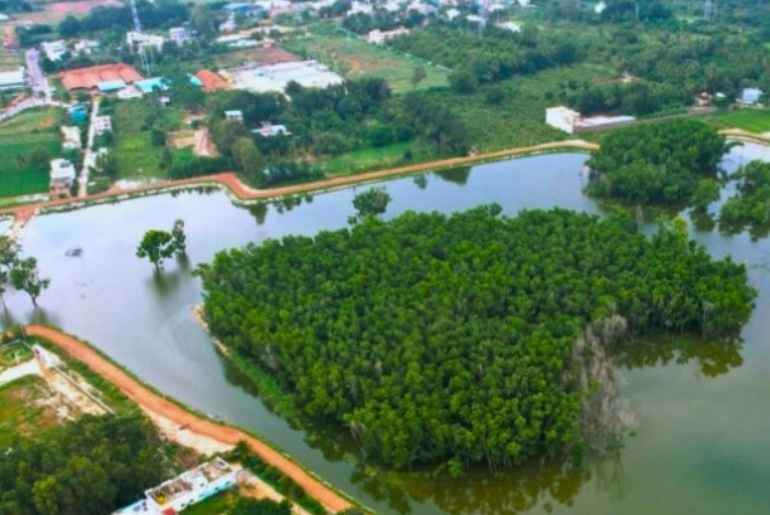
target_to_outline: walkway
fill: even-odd
[[[148,193],[168,189],[216,185],[226,188],[237,198],[244,201],[250,200],[267,199],[332,189],[402,175],[470,165],[485,161],[509,158],[517,156],[559,150],[570,150],[593,151],[599,148],[597,144],[579,140],[566,140],[524,147],[520,147],[473,155],[439,160],[375,171],[262,190],[257,190],[245,185],[233,172],[228,172],[174,181],[162,181],[149,186],[129,190],[109,191],[80,198],[59,199],[38,203],[4,208],[0,209],[0,215],[13,216],[19,224],[24,224],[37,213],[47,209],[71,205],[75,207],[79,204],[102,201],[125,195]]]
[[[97,153],[94,148],[94,143],[96,136],[96,127],[95,120],[99,112],[100,100],[100,96],[95,96],[92,101],[91,114],[83,162],[79,180],[78,198],[82,199],[87,197],[87,188],[89,179],[90,169],[96,167]]]
[[[173,402],[148,388],[85,343],[57,330],[45,326],[29,325],[26,329],[26,334],[43,338],[65,351],[72,357],[84,363],[93,371],[111,383],[129,398],[143,408],[159,414],[180,426],[186,426],[187,430],[213,439],[227,445],[234,445],[241,441],[245,442],[253,452],[266,462],[275,467],[298,484],[308,493],[334,514],[352,507],[351,503],[294,462],[265,443],[238,429],[219,423],[212,422],[190,412]]]

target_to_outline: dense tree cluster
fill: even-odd
[[[758,161],[753,161],[742,168],[730,178],[737,181],[736,194],[728,199],[721,207],[719,218],[720,228],[729,232],[739,232],[749,227],[754,237],[767,234],[770,229],[770,163]]]
[[[462,72],[478,83],[492,82],[512,77],[518,74],[532,73],[550,67],[574,62],[578,59],[577,48],[568,39],[550,38],[540,34],[534,26],[525,26],[521,33],[516,33],[491,26],[482,33],[453,26],[434,23],[427,28],[391,40],[388,44],[396,49],[419,56]]]
[[[143,416],[129,416],[83,417],[76,421],[54,429],[33,440],[19,440],[10,448],[0,450],[0,515],[64,515],[107,514],[138,499],[145,489],[160,482],[168,466],[161,452],[161,443],[152,425]]]
[[[587,188],[588,193],[598,197],[616,199],[624,202],[646,205],[680,205],[690,202],[700,179],[715,177],[719,170],[719,163],[730,146],[716,130],[698,121],[678,120],[673,122],[640,125],[611,133],[603,140],[600,148],[587,163],[591,170],[591,179]]]
[[[217,254],[212,264],[200,268],[205,290],[205,312],[212,332],[228,346],[272,372],[281,381],[307,415],[331,419],[346,426],[371,456],[394,466],[448,461],[452,470],[477,461],[494,466],[512,465],[532,456],[555,455],[579,443],[580,392],[571,370],[573,341],[587,323],[620,313],[635,332],[694,330],[709,334],[736,332],[749,317],[755,292],[747,285],[746,268],[727,259],[715,262],[679,228],[663,227],[657,235],[647,239],[619,219],[604,220],[563,210],[521,212],[516,218],[499,217],[500,206],[488,206],[453,215],[407,213],[387,223],[371,217],[350,229],[319,233],[315,238],[294,236]]]

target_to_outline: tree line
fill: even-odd
[[[206,317],[214,334],[227,346],[274,374],[307,416],[329,420],[352,432],[369,458],[400,468],[419,463],[444,463],[455,473],[476,462],[494,467],[512,466],[532,457],[556,456],[580,447],[581,392],[571,372],[572,344],[585,324],[616,314],[625,316],[633,333],[693,331],[713,335],[734,335],[749,318],[756,293],[747,283],[746,268],[727,259],[714,260],[679,228],[664,226],[650,239],[629,228],[626,220],[606,219],[562,210],[526,211],[513,218],[500,217],[500,206],[487,206],[452,215],[407,213],[385,223],[369,216],[350,229],[320,233],[314,237],[290,236],[220,253],[198,271],[203,280]]]

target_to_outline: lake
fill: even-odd
[[[650,513],[767,514],[768,508],[767,480],[770,472],[770,386],[770,242],[766,239],[753,242],[747,235],[723,236],[716,231],[692,233],[716,257],[730,256],[747,264],[751,283],[760,291],[753,317],[742,333],[742,345],[685,344],[674,339],[634,348],[618,365],[621,397],[638,419],[638,427],[622,448],[601,459],[592,459],[578,469],[552,464],[533,464],[494,477],[481,470],[459,480],[430,479],[417,474],[385,472],[364,465],[334,432],[293,427],[267,409],[220,356],[192,316],[192,308],[201,302],[200,281],[191,274],[195,264],[209,261],[218,250],[291,234],[309,234],[346,226],[355,193],[370,188],[371,184],[315,195],[294,206],[283,203],[247,208],[233,204],[223,191],[166,194],[36,217],[27,225],[22,242],[25,254],[36,256],[44,276],[52,278],[51,287],[40,298],[40,309],[34,310],[25,294],[7,294],[8,320],[48,322],[90,342],[152,386],[202,412],[223,418],[263,436],[331,483],[381,513],[545,513],[646,515]],[[452,212],[495,201],[511,216],[521,209],[558,207],[600,213],[599,206],[582,194],[584,154],[563,153],[530,157],[438,173],[395,179],[382,183],[393,198],[385,217],[393,217],[407,210]],[[185,267],[170,259],[161,278],[154,277],[151,264],[135,257],[136,245],[149,228],[170,229],[175,219],[185,220],[190,264]],[[770,159],[770,149],[750,144],[732,151],[723,164],[728,171],[753,158]]]

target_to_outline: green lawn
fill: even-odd
[[[707,117],[705,121],[719,128],[737,128],[757,133],[762,133],[770,131],[770,110],[750,109],[742,109]]]
[[[63,115],[62,109],[42,109],[25,112],[0,125],[0,156],[4,157],[0,163],[0,197],[13,196],[47,192],[49,184],[48,165],[32,165],[28,159],[31,153],[38,149],[44,149],[52,158],[61,154],[61,145],[58,127]]]
[[[172,107],[159,107],[157,103],[149,99],[138,99],[118,103],[115,107],[113,123],[115,130],[115,141],[114,154],[118,169],[118,178],[123,179],[137,179],[162,178],[166,177],[166,171],[161,169],[161,158],[164,147],[151,145],[151,132],[148,128],[148,120],[156,116],[153,126],[165,132],[175,130],[181,127],[183,118],[183,111]]]
[[[19,363],[27,360],[33,357],[33,355],[29,348],[23,345],[15,344],[10,345],[3,345],[0,349],[0,372],[6,368],[14,366]]]
[[[315,164],[326,176],[345,175],[381,168],[393,167],[402,164],[404,160],[404,153],[414,147],[412,143],[406,142],[375,148],[360,149],[344,153],[322,162]]]
[[[425,60],[400,54],[387,48],[369,44],[365,40],[350,33],[326,30],[323,34],[315,33],[304,37],[300,36],[288,39],[281,43],[286,49],[300,55],[310,57],[322,62],[347,78],[377,77],[386,79],[395,93],[404,93],[415,89],[411,81],[416,68],[421,65],[426,72],[426,78],[417,85],[416,89],[422,89],[447,86],[449,71],[427,63]]]
[[[57,423],[56,416],[50,409],[35,405],[34,401],[48,395],[44,381],[38,376],[26,376],[0,387],[0,449],[4,449],[18,436],[31,436],[46,428],[53,426]]]
[[[182,511],[180,515],[218,515],[225,514],[237,503],[238,495],[232,491],[226,491],[209,498],[199,503],[189,507]]]

